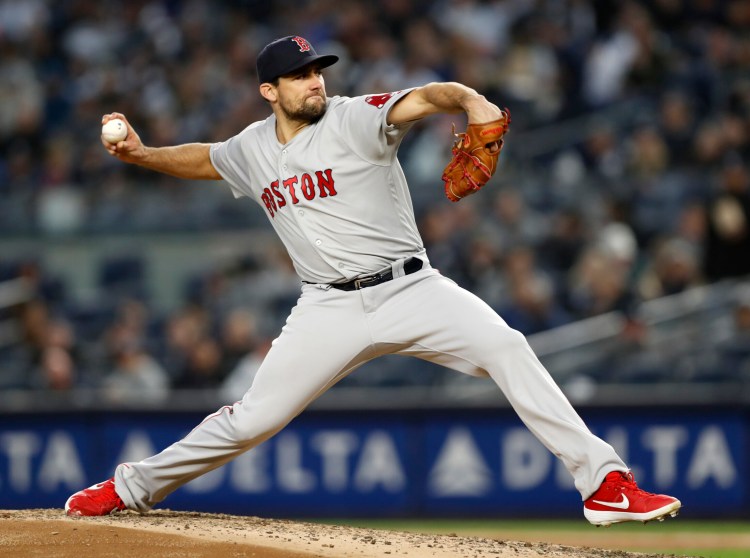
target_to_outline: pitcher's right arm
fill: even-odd
[[[109,153],[124,162],[138,165],[153,170],[181,178],[197,180],[221,180],[222,176],[216,170],[210,160],[210,144],[192,143],[166,147],[151,147],[145,146],[124,115],[116,112],[102,116],[102,125],[114,118],[122,119],[127,124],[128,130],[126,138],[116,144],[109,143],[102,137],[102,143]]]

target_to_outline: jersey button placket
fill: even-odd
[[[280,173],[284,178],[288,178],[288,164],[287,166],[288,149],[282,149],[280,158],[279,162],[280,166]],[[305,216],[305,211],[301,208],[297,210],[297,214],[300,218]],[[321,239],[315,239],[313,244],[317,247],[319,247],[323,244]],[[307,232],[307,227],[302,224],[302,220],[298,221],[300,226],[303,231]]]
[[[288,171],[287,158],[288,151],[289,150],[285,149],[281,151],[280,163],[281,169],[284,171]],[[286,175],[286,173],[283,174]]]

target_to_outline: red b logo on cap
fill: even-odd
[[[299,47],[300,52],[306,52],[311,50],[311,47],[307,40],[299,36],[294,36],[291,40],[297,43]]]

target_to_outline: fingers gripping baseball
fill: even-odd
[[[463,198],[480,190],[494,174],[499,156],[504,144],[504,136],[507,131],[511,120],[509,111],[506,107],[499,119],[484,123],[473,123],[468,125],[465,133],[454,134],[457,139],[452,149],[452,159],[443,171],[442,179],[445,183],[445,193],[449,200],[456,202]]]
[[[143,145],[139,136],[128,122],[126,117],[120,113],[111,113],[102,116],[102,129],[101,142],[110,154],[126,162],[132,162],[137,160],[143,149]]]

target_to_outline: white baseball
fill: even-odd
[[[109,121],[102,126],[102,137],[108,142],[114,144],[125,139],[128,131],[126,123],[122,120],[116,118]]]

